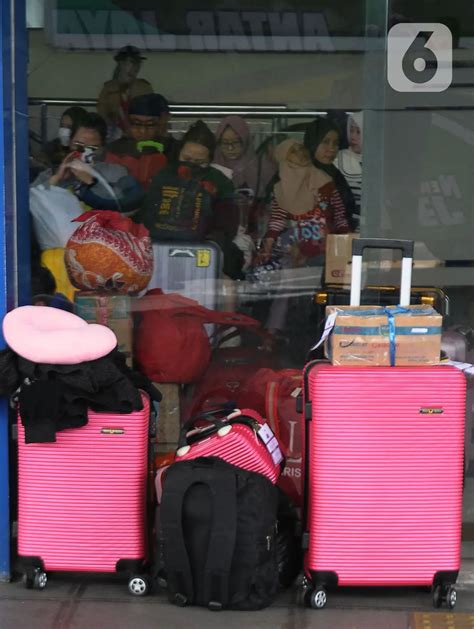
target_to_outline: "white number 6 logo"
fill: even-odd
[[[387,77],[390,87],[399,92],[441,92],[446,90],[452,82],[452,34],[448,27],[439,23],[402,23],[392,27],[388,33],[387,50]]]

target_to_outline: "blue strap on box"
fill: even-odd
[[[390,361],[390,366],[395,366],[396,360],[396,338],[395,315],[398,314],[405,314],[410,312],[410,310],[406,308],[400,306],[392,309],[386,308],[382,309],[384,313],[387,314],[389,330]]]

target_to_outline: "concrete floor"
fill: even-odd
[[[346,589],[329,594],[327,607],[323,610],[315,611],[303,608],[298,600],[300,588],[296,587],[285,593],[270,608],[257,612],[212,612],[197,608],[180,608],[170,605],[163,593],[137,598],[128,594],[125,581],[117,577],[52,574],[44,591],[26,590],[20,581],[0,585],[0,629],[171,629],[195,628],[204,629],[224,628],[281,629],[329,628],[340,629],[434,629],[438,627],[455,628],[474,628],[474,543],[463,544],[463,564],[457,585],[458,603],[454,614],[443,610],[433,613],[431,594],[421,589],[392,589],[388,590]]]
[[[235,629],[474,629],[474,465],[471,465],[464,494],[463,562],[457,585],[458,599],[455,613],[449,613],[446,609],[434,611],[431,594],[421,589],[347,589],[328,594],[328,602],[325,609],[317,611],[304,608],[299,599],[301,588],[296,586],[279,597],[271,607],[258,612],[236,612],[228,611],[215,613],[199,608],[179,608],[169,604],[165,594],[161,593],[139,598],[128,595],[126,580],[115,576],[49,574],[47,587],[44,591],[26,590],[19,579],[7,584],[0,582],[0,629]]]

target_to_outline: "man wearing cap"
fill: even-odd
[[[114,57],[117,63],[112,80],[105,82],[99,95],[97,107],[98,112],[106,121],[110,127],[117,127],[123,131],[127,130],[128,107],[131,100],[135,97],[154,92],[151,84],[144,79],[137,78],[142,62],[146,58],[142,56],[139,49],[131,45],[121,48]]]
[[[167,163],[167,157],[173,157],[179,142],[168,134],[169,108],[168,102],[162,95],[152,93],[133,98],[129,103],[127,126],[127,135],[111,143],[107,147],[106,162],[120,164],[126,167],[131,175],[137,179],[144,188],[148,189],[152,179]]]

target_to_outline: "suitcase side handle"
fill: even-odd
[[[350,302],[351,306],[360,306],[362,275],[362,257],[364,249],[368,248],[383,249],[402,250],[402,257],[401,282],[400,291],[400,306],[408,306],[410,303],[412,270],[413,260],[414,242],[409,240],[377,239],[365,239],[354,239],[352,245],[352,270],[351,279]]]

